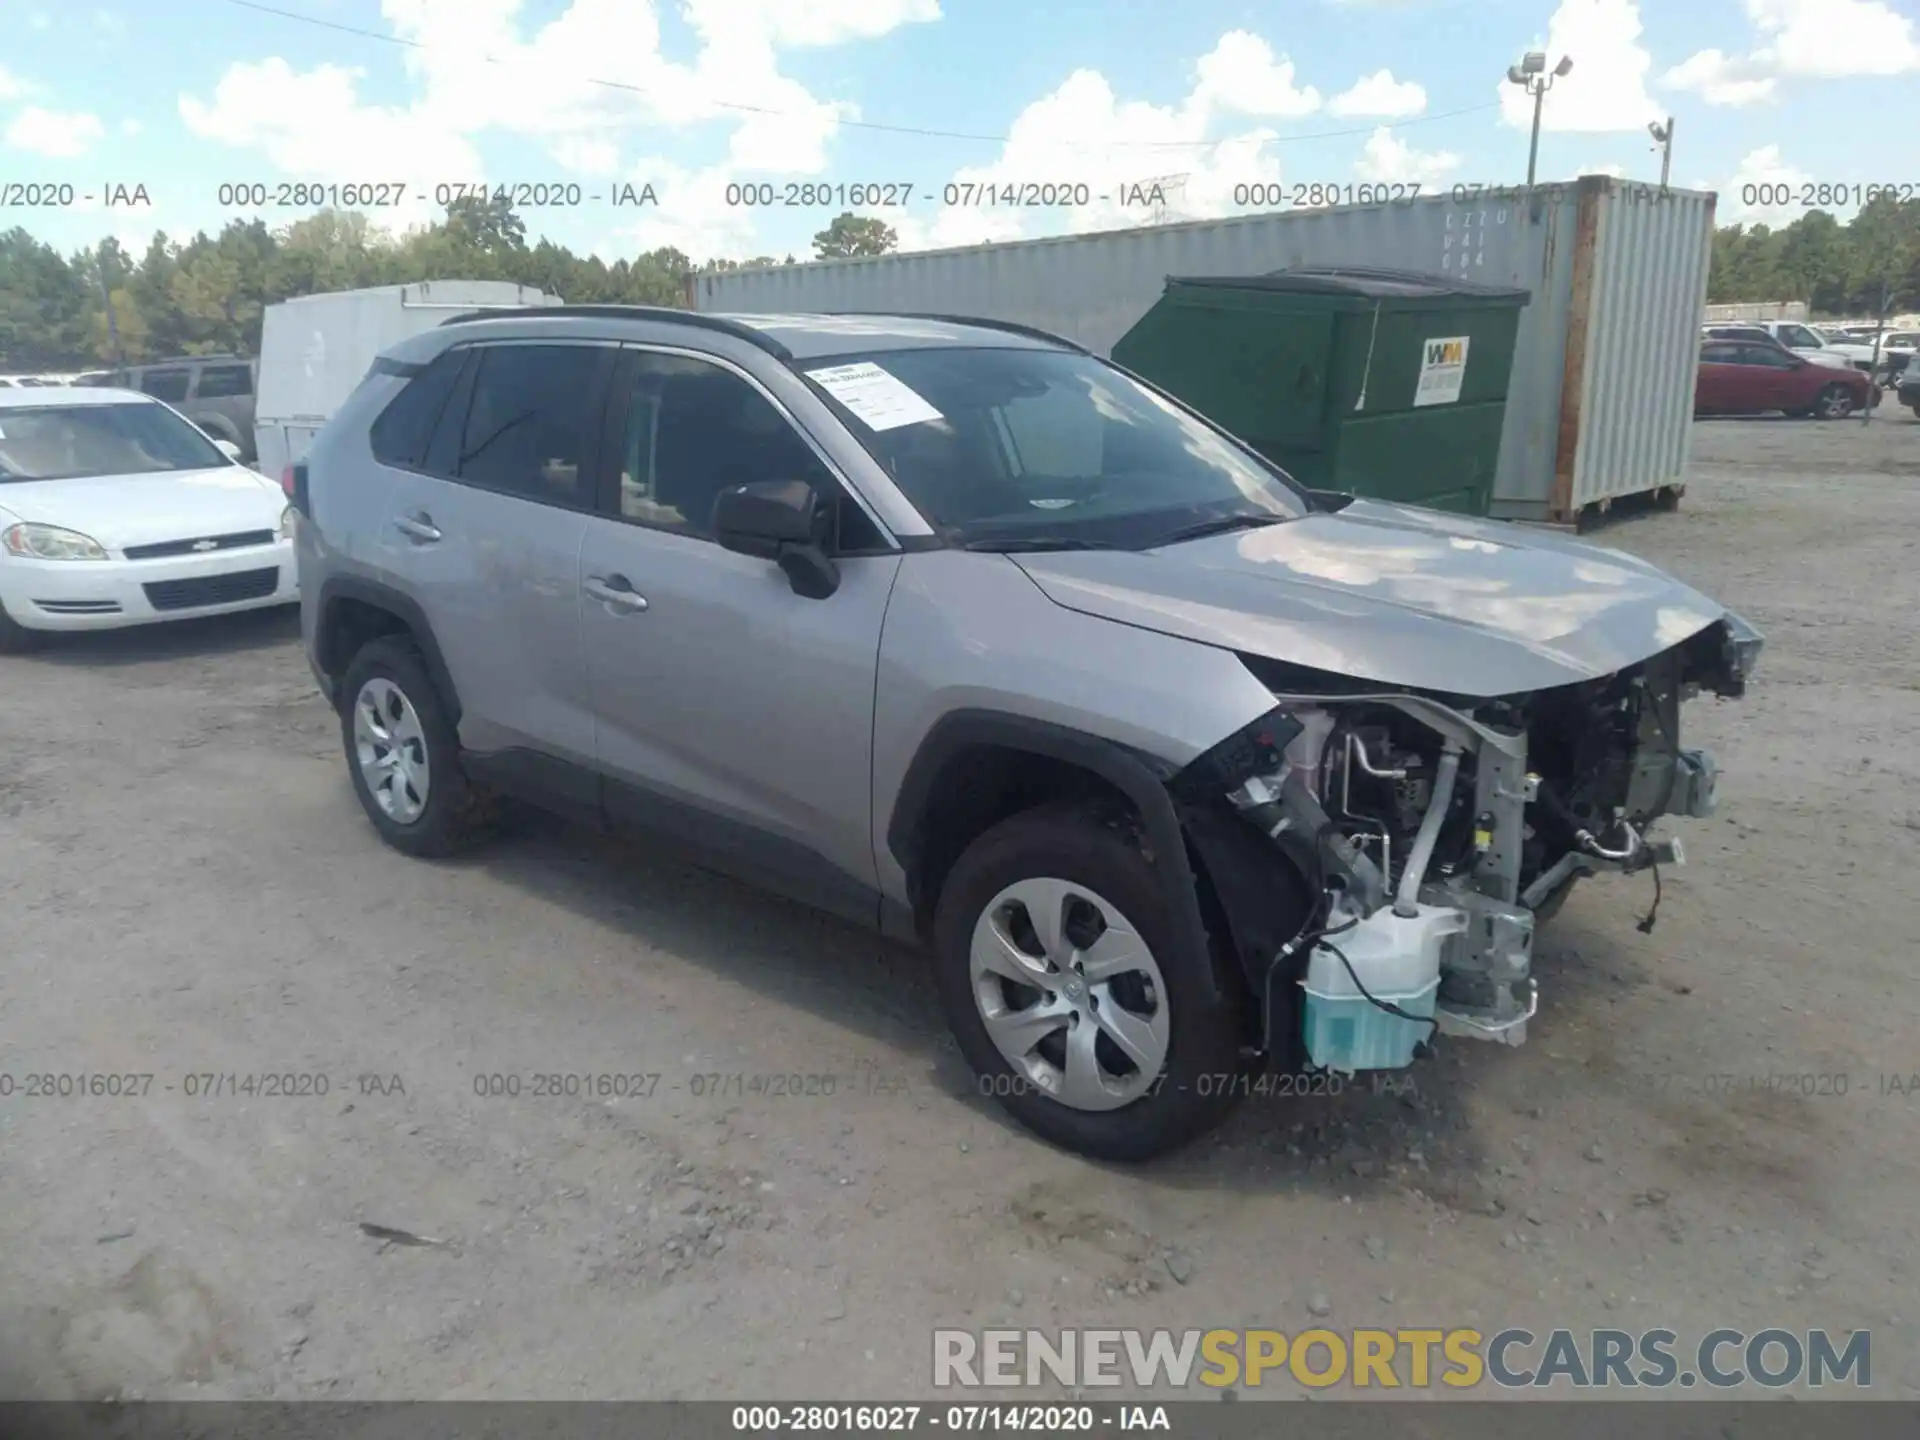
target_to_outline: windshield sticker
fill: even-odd
[[[829,367],[808,371],[808,375],[857,417],[875,431],[879,432],[944,418],[922,396],[875,363],[864,362]]]
[[[1422,342],[1422,360],[1413,404],[1417,407],[1457,402],[1461,395],[1470,337],[1462,336],[1426,340]]]

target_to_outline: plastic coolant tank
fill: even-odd
[[[1415,1016],[1433,1017],[1446,938],[1467,929],[1467,915],[1459,909],[1421,905],[1413,917],[1398,917],[1389,906],[1313,948],[1305,977],[1304,1036],[1307,1053],[1315,1066],[1342,1073],[1403,1067],[1411,1063],[1416,1045],[1429,1038],[1434,1028],[1423,1019],[1407,1019],[1379,1008],[1363,995],[1333,947],[1343,954],[1362,984],[1373,996]]]

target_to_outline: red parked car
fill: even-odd
[[[1859,370],[1818,364],[1775,343],[1744,340],[1710,340],[1702,345],[1696,387],[1695,414],[1750,414],[1774,411],[1838,420],[1874,404],[1876,397],[1871,379]]]

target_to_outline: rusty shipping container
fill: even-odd
[[[1033,325],[1066,336],[1104,355],[1160,297],[1168,276],[1246,275],[1306,264],[1352,264],[1414,270],[1527,288],[1533,299],[1522,313],[1491,511],[1504,518],[1568,524],[1625,496],[1677,492],[1685,485],[1695,376],[1713,230],[1715,195],[1590,176],[1533,191],[1470,194],[1464,189],[1407,202],[1289,212],[946,250],[700,275],[693,281],[694,308],[715,313],[910,312],[974,315]]]

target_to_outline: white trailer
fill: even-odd
[[[306,454],[315,434],[366,376],[375,357],[398,341],[436,326],[454,315],[485,309],[525,308],[560,304],[559,298],[512,282],[443,280],[304,296],[269,306],[264,313],[255,422],[257,465],[262,473],[276,478]]]

